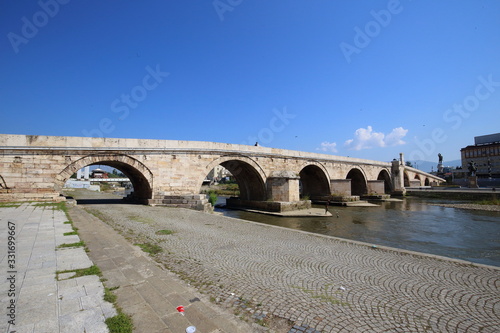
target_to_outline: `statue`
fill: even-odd
[[[471,160],[469,163],[468,170],[469,168],[469,174],[467,175],[471,176],[475,176],[476,175],[477,167],[474,161]]]
[[[443,174],[443,170],[444,170],[442,162],[443,161],[443,157],[441,153],[438,154],[439,161],[437,166],[437,170],[438,174]]]

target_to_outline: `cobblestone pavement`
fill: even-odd
[[[265,321],[272,317],[289,319],[290,323],[287,332],[500,332],[500,268],[478,265],[465,262],[329,237],[184,209],[130,205],[89,205],[85,208],[99,216],[133,242],[157,244],[164,249],[157,259],[166,267],[208,295],[216,303],[259,321]],[[158,230],[170,230],[173,234],[157,235]]]

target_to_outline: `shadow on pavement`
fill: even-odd
[[[122,199],[76,199],[78,205],[91,205],[110,204],[139,204],[133,202]]]

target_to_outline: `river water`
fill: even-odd
[[[500,266],[500,212],[481,211],[442,207],[432,205],[442,203],[458,203],[453,201],[412,198],[406,198],[401,202],[378,202],[376,207],[342,207],[332,206],[328,207],[333,217],[313,217],[309,218],[279,217],[236,210],[216,209],[227,216],[310,232],[364,242],[376,245],[381,245],[460,259],[489,265]]]

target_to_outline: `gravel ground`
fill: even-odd
[[[271,318],[281,318],[290,322],[291,332],[377,332],[496,332],[500,324],[500,277],[498,268],[473,264],[432,256],[397,250],[276,227],[184,209],[130,205],[112,205],[92,204],[84,207],[117,229],[133,243],[157,245],[162,249],[156,260],[210,297],[213,302],[257,321],[265,321]],[[158,234],[160,230],[167,230],[165,235]]]

